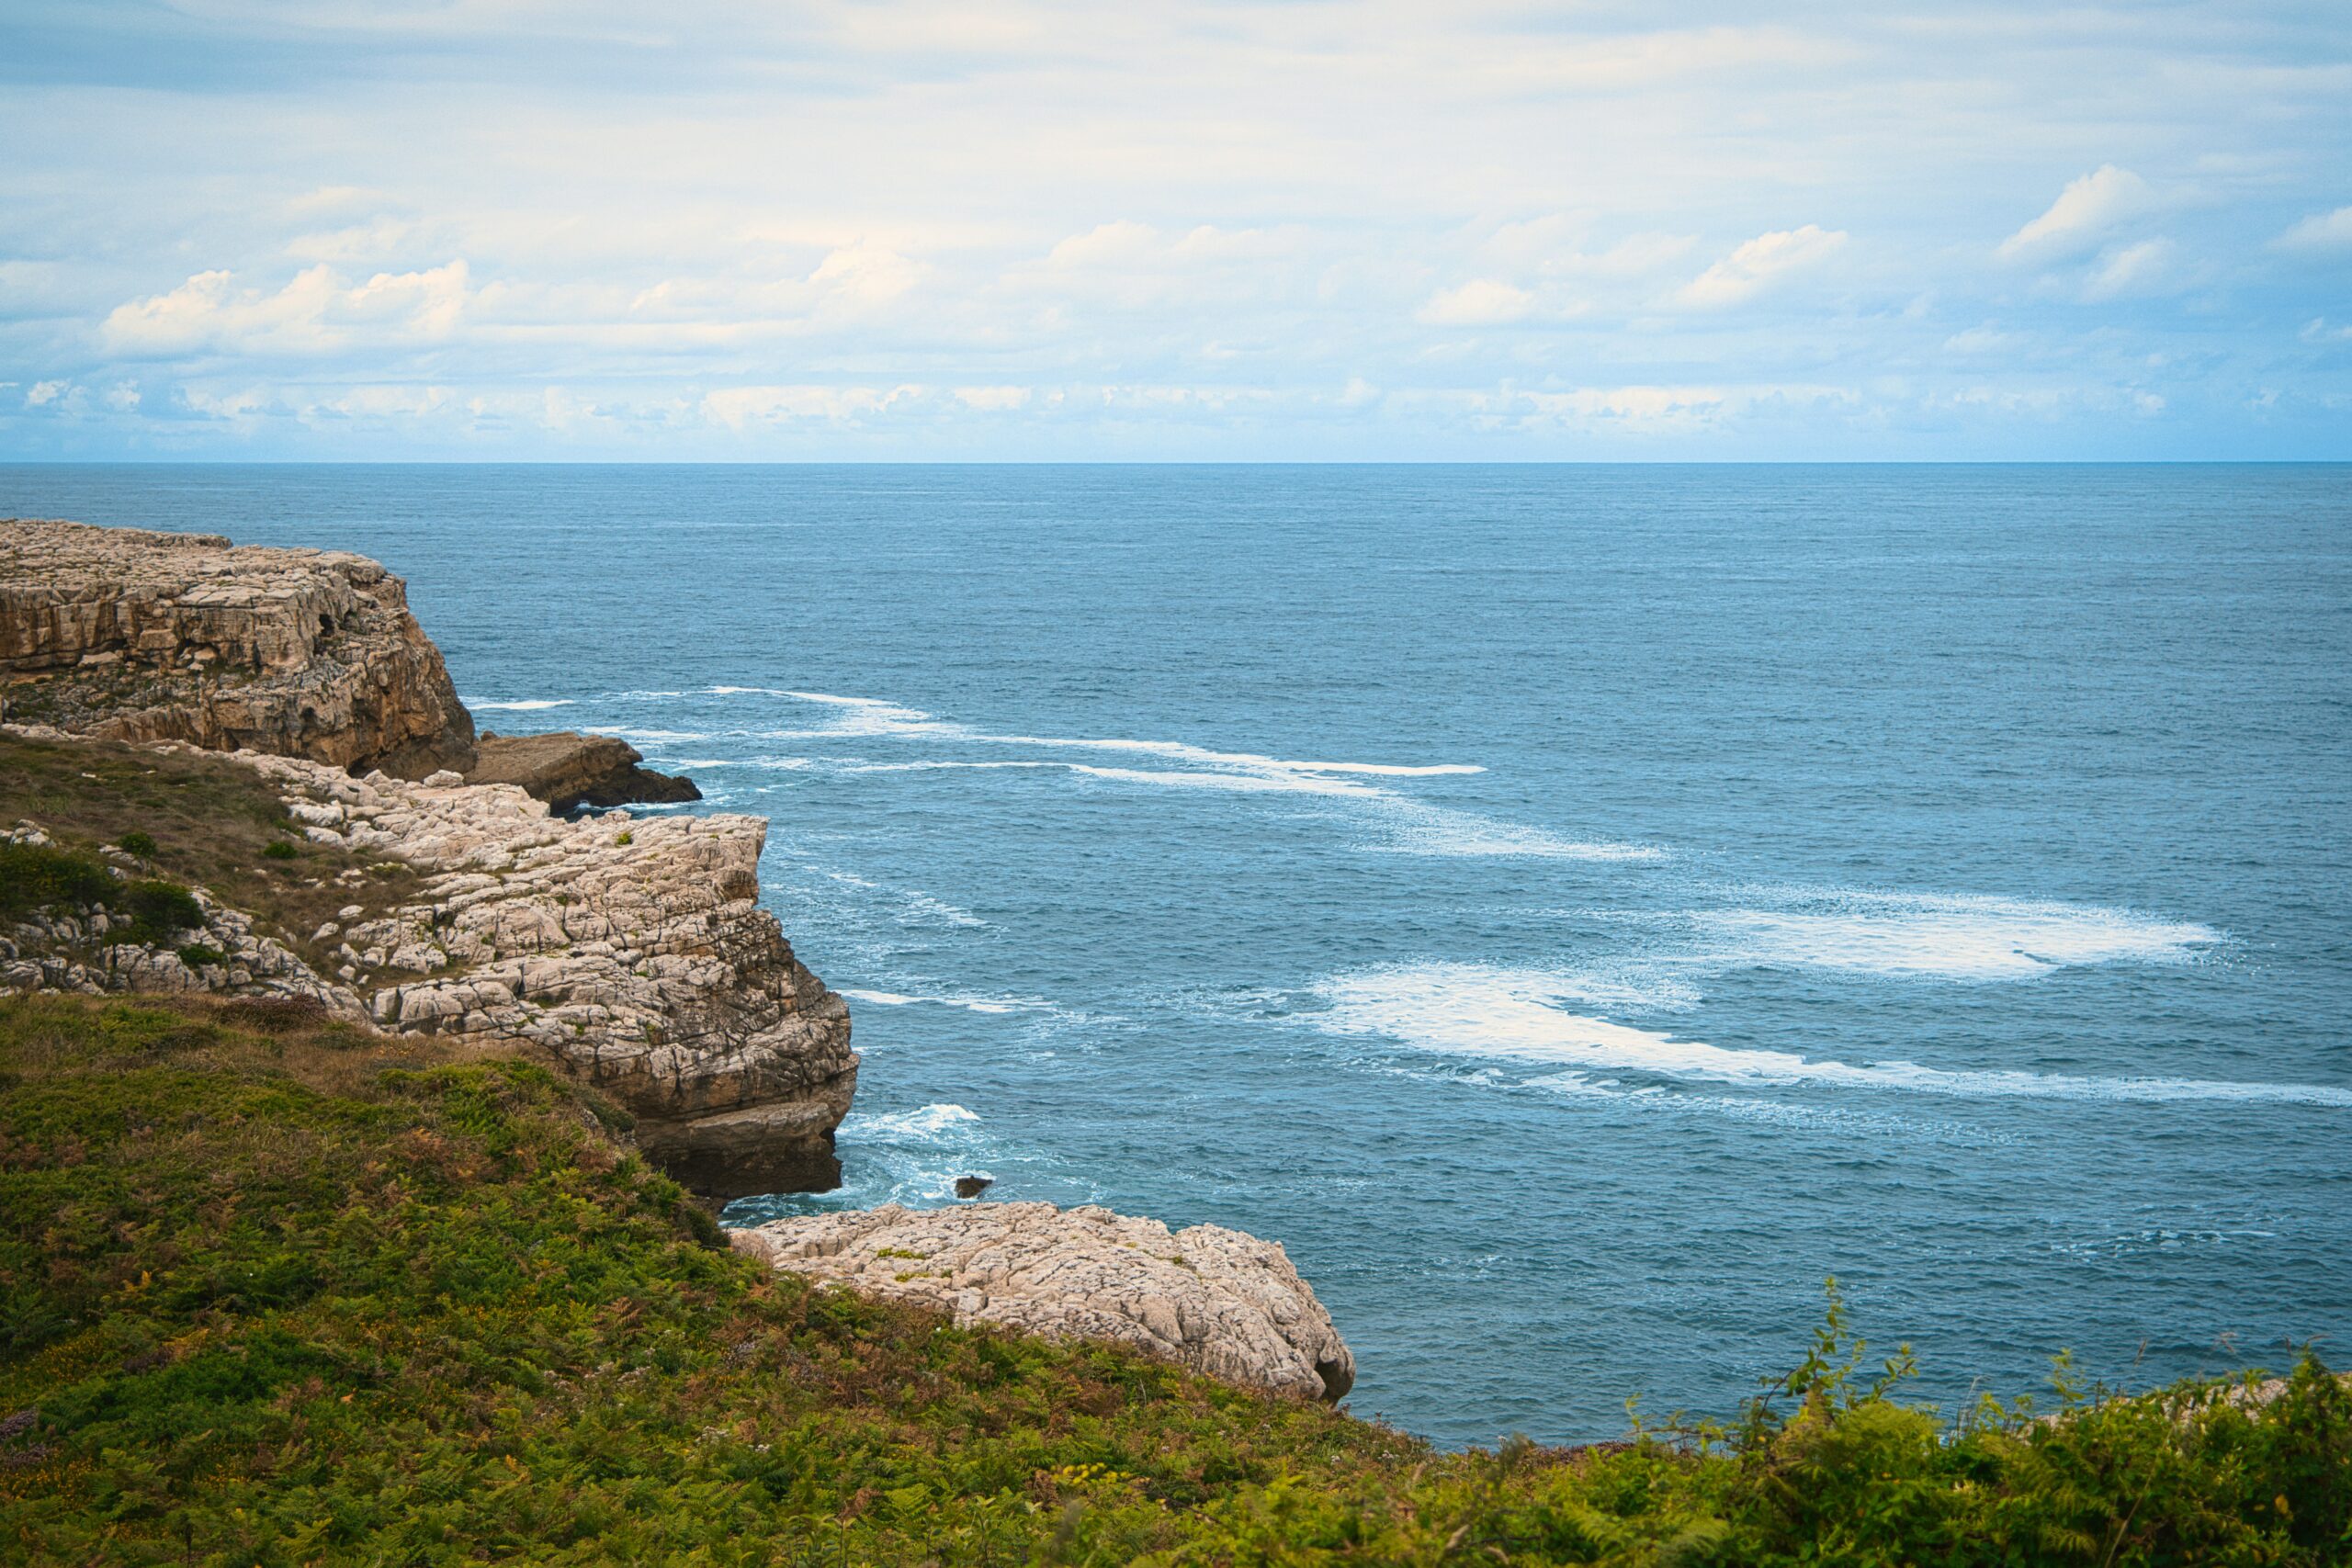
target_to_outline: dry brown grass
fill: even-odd
[[[130,998],[132,1005],[150,1010],[166,1010],[183,1021],[161,1035],[141,1036],[116,1056],[100,1058],[95,1065],[121,1071],[165,1062],[183,1069],[230,1074],[282,1076],[320,1093],[367,1099],[386,1069],[418,1070],[459,1063],[537,1057],[512,1043],[473,1044],[459,1039],[385,1034],[367,1026],[337,1020],[308,998],[182,997]],[[62,1031],[51,1034],[34,1027],[25,1029],[13,1048],[14,1062],[22,1070],[56,1070],[94,1065],[85,1037]]]
[[[258,775],[225,758],[193,752],[151,750],[106,741],[43,742],[0,735],[0,826],[30,819],[70,849],[119,843],[126,835],[144,832],[156,845],[147,862],[161,877],[206,887],[220,900],[255,918],[261,928],[320,968],[333,968],[326,944],[313,942],[311,934],[345,907],[358,904],[369,918],[417,899],[421,877],[413,867],[307,841],[273,790]],[[292,846],[291,858],[273,859],[266,852],[273,843]],[[337,875],[355,869],[365,874],[359,882],[336,882]]]

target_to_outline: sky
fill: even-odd
[[[1028,0],[12,0],[0,10],[0,460],[1713,460],[2352,458],[2352,4],[2312,3],[1502,4],[1481,0],[1182,0],[1128,6]]]

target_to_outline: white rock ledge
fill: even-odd
[[[947,1309],[958,1325],[991,1324],[1064,1339],[1107,1339],[1129,1345],[1231,1382],[1306,1398],[1337,1400],[1352,1385],[1353,1359],[1327,1313],[1279,1245],[1208,1224],[1172,1232],[1163,1224],[1090,1206],[1063,1210],[1046,1202],[1014,1202],[922,1211],[887,1207],[786,1219],[731,1233],[734,1247],[783,1271],[845,1284],[860,1292]]]

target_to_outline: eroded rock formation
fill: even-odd
[[[1205,1224],[1173,1232],[1158,1221],[1120,1216],[1105,1209],[1023,1202],[913,1212],[896,1206],[786,1219],[731,1233],[734,1247],[783,1270],[840,1282],[872,1294],[918,1301],[952,1312],[958,1324],[987,1323],[1065,1338],[1105,1338],[1129,1344],[1230,1382],[1314,1398],[1339,1399],[1353,1382],[1353,1359],[1326,1312],[1279,1245]]]
[[[584,807],[610,807],[634,803],[676,803],[701,799],[700,791],[691,779],[666,775],[642,767],[642,754],[624,740],[600,735],[558,732],[524,736],[503,736],[485,731],[477,739],[477,761],[466,777],[469,784],[515,784],[561,815]]]
[[[363,778],[303,759],[241,752],[231,759],[261,775],[311,840],[427,872],[414,900],[369,915],[356,907],[307,937],[314,951],[333,943],[323,975],[199,891],[209,942],[228,954],[221,964],[191,965],[165,945],[99,944],[105,916],[68,910],[7,933],[0,982],[17,988],[173,989],[314,996],[332,1010],[388,1031],[526,1041],[630,1111],[639,1145],[684,1181],[715,1196],[833,1187],[840,1178],[831,1134],[850,1105],[857,1074],[846,1003],[797,961],[773,916],[755,905],[764,819],[731,815],[631,821],[624,813],[568,822],[514,785],[470,786],[448,771],[413,784],[375,772]],[[59,731],[8,727],[31,739],[70,740]]]
[[[411,778],[474,763],[474,724],[456,694],[440,654],[407,608],[404,583],[376,562],[349,553],[233,546],[224,537],[20,519],[0,521],[0,695],[8,717],[125,741],[183,740],[212,750],[248,749]]]

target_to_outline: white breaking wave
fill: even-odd
[[[1592,1004],[1591,990],[1577,978],[1540,971],[1430,963],[1334,978],[1320,989],[1331,1006],[1318,1021],[1332,1033],[1381,1036],[1432,1053],[1533,1062],[1585,1072],[1628,1071],[1708,1081],[1759,1085],[1809,1084],[1984,1097],[2020,1097],[2130,1101],[2243,1101],[2352,1107],[2352,1089],[2323,1086],[2170,1078],[2069,1076],[2002,1069],[1944,1070],[1899,1060],[1857,1066],[1779,1051],[1716,1047],[1572,1011],[1559,1003]]]
[[[1032,999],[919,995],[858,988],[838,987],[838,993],[845,998],[881,1006],[900,1006],[924,1004],[955,1008],[985,1014],[999,1014],[1032,1010],[1048,1005]]]
[[[497,711],[537,711],[573,705],[571,699],[537,699],[500,701],[467,699],[465,704],[469,709]]]
[[[847,1117],[839,1131],[843,1141],[853,1137],[878,1141],[933,1138],[957,1128],[978,1124],[980,1118],[967,1108],[953,1103],[933,1103],[912,1111],[865,1115],[856,1113]]]
[[[711,691],[721,694],[760,692],[845,710],[834,727],[820,733],[841,735],[896,735],[945,739],[980,744],[1123,752],[1154,756],[1205,767],[1282,773],[1335,773],[1406,777],[1483,773],[1483,766],[1459,763],[1402,764],[1283,759],[1258,753],[1217,750],[1183,742],[1137,739],[1039,736],[990,731],[879,699],[816,692],[715,686]]]
[[[1974,982],[2032,978],[2066,967],[2119,963],[2174,964],[2194,962],[2225,942],[2223,933],[2204,924],[2157,918],[2123,908],[1984,897],[1896,895],[1839,891],[1796,894],[1786,908],[1754,908],[1690,911],[1671,919],[1689,927],[1689,948],[1668,961],[1706,969],[1781,966]]]
[[[710,739],[708,732],[695,732],[663,729],[612,727],[600,729],[596,733],[631,740],[669,741],[694,741]]]
[[[1392,797],[1384,807],[1381,826],[1389,833],[1388,841],[1379,847],[1396,852],[1442,858],[1487,857],[1541,858],[1651,863],[1668,858],[1668,852],[1656,846],[1569,839],[1539,829],[1500,822],[1474,813]]]
[[[1576,839],[1411,799],[1374,781],[1478,774],[1486,769],[1468,763],[1400,763],[1288,759],[1250,752],[1221,750],[1173,740],[1033,735],[990,731],[879,699],[819,692],[719,685],[710,692],[782,696],[838,710],[839,716],[823,728],[785,728],[759,732],[768,739],[804,739],[867,737],[934,739],[978,745],[1117,753],[1161,759],[1182,766],[1150,769],[1041,759],[998,760],[943,759],[855,762],[845,771],[870,773],[1057,768],[1082,777],[1149,787],[1317,795],[1349,800],[1373,811],[1383,838],[1370,848],[1440,857],[1514,857],[1639,863],[1664,860],[1667,852],[1655,846]]]
[[[1080,775],[1115,782],[1179,788],[1203,788],[1244,793],[1295,793],[1331,796],[1376,797],[1383,792],[1348,779],[1274,773],[1249,773],[1136,769],[1081,764],[1064,764],[1069,771]]]

